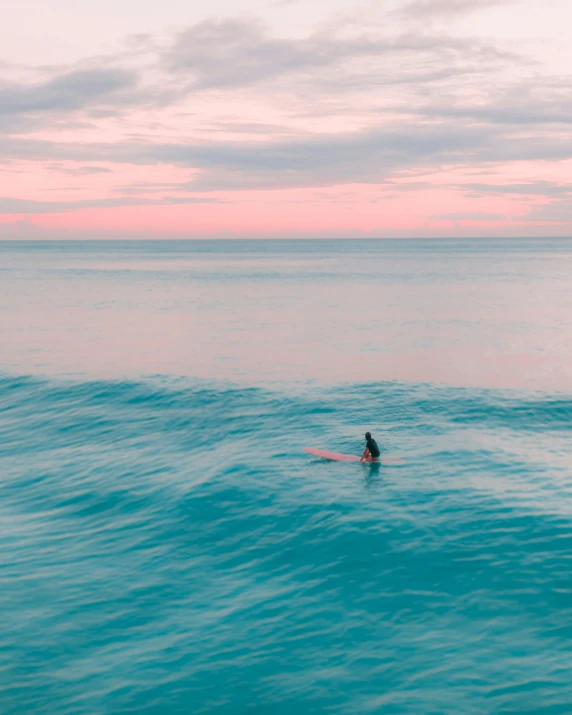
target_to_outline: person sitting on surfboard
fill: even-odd
[[[375,462],[379,460],[380,455],[380,451],[378,446],[376,442],[372,437],[370,432],[366,432],[365,435],[366,442],[366,446],[361,458],[360,461],[370,461]]]

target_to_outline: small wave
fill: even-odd
[[[8,657],[2,699],[4,712],[71,715],[99,712],[177,713],[312,712],[450,712],[453,683],[455,712],[556,711],[572,699],[568,673],[572,496],[566,478],[570,403],[566,398],[392,383],[322,387],[301,385],[289,392],[159,377],[137,381],[70,381],[0,376],[0,452],[3,474],[0,492],[5,580],[0,606],[9,616],[0,643]],[[301,451],[307,444],[358,453],[368,427],[386,452],[407,457],[400,470],[315,462]]]

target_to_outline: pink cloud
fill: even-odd
[[[86,235],[183,236],[383,235],[481,231],[484,235],[536,230],[540,236],[572,229],[572,195],[567,188],[572,171],[572,111],[567,80],[547,66],[539,69],[525,52],[509,51],[487,35],[459,36],[402,24],[416,8],[437,21],[496,4],[456,2],[409,4],[399,22],[390,13],[385,24],[312,30],[295,36],[249,20],[202,20],[161,39],[146,35],[115,53],[56,66],[0,68],[0,126],[4,164],[0,164],[0,218],[4,235],[26,236],[26,229],[75,237]]]

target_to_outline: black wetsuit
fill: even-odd
[[[380,458],[380,451],[378,446],[375,440],[371,437],[366,440],[366,445],[373,459],[374,458]]]

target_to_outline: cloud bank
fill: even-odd
[[[460,224],[512,232],[514,217],[563,232],[572,220],[567,180],[572,162],[572,96],[567,67],[549,68],[523,46],[491,36],[454,31],[455,23],[470,13],[491,12],[507,4],[491,0],[416,0],[391,8],[377,24],[339,22],[298,35],[286,35],[254,18],[206,19],[166,35],[148,34],[127,38],[116,54],[80,58],[67,66],[22,67],[0,62],[0,197],[0,222],[50,214],[77,216],[102,209],[114,232],[114,210],[121,211],[121,225],[130,224],[126,209],[146,206],[158,213],[177,206],[180,226],[168,230],[182,236],[200,214],[205,235],[218,234],[216,205],[225,205],[225,216],[236,207],[237,234],[249,233],[249,219],[244,205],[256,206],[258,214],[274,213],[276,225],[264,223],[267,235],[282,233],[282,215],[304,205],[313,209],[298,210],[300,232],[324,231],[315,223],[329,204],[353,210],[355,231],[394,232],[399,226],[413,235],[429,230],[458,231]],[[81,235],[81,220],[71,222]],[[344,236],[353,224],[344,222]]]

